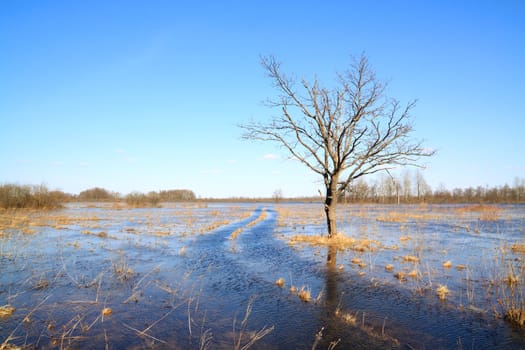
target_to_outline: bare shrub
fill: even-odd
[[[138,192],[132,192],[125,197],[125,201],[129,206],[137,208],[144,207],[158,207],[160,202],[160,196],[155,192],[151,192],[146,195],[146,194]]]
[[[34,186],[26,185],[7,184],[0,186],[0,208],[11,209],[29,208],[34,209],[52,209],[61,207],[58,192],[50,192],[45,185],[40,185]]]

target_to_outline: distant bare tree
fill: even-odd
[[[283,198],[283,193],[282,189],[276,189],[273,193],[272,197],[275,203],[279,203]]]
[[[401,165],[417,165],[417,160],[423,156],[430,156],[435,152],[424,149],[420,142],[412,142],[409,137],[412,130],[410,119],[410,113],[416,102],[411,102],[402,107],[399,101],[387,98],[385,92],[386,85],[377,79],[366,57],[363,55],[352,63],[349,70],[338,75],[335,89],[324,88],[316,78],[312,82],[302,79],[298,85],[296,80],[284,74],[281,70],[281,64],[272,56],[262,58],[261,62],[263,67],[279,93],[278,97],[268,101],[269,106],[278,108],[280,114],[264,122],[252,122],[241,126],[245,131],[243,138],[253,140],[272,141],[284,147],[292,156],[323,178],[325,187],[324,206],[328,229],[328,238],[337,234],[336,217],[336,206],[339,195],[355,180],[365,175],[375,173]]]

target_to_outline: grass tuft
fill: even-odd
[[[521,327],[525,326],[525,306],[522,305],[521,307],[515,307],[507,309],[504,316],[505,320],[506,320],[513,324],[517,325]]]
[[[447,296],[450,292],[448,288],[449,287],[447,287],[443,285],[439,285],[436,291],[438,298],[443,301],[445,300]]]
[[[402,257],[403,261],[407,262],[411,262],[415,263],[419,262],[419,258],[418,258],[415,256],[410,255],[406,255]]]
[[[9,305],[0,306],[0,318],[8,317],[14,313],[16,309],[10,305],[8,304]]]
[[[511,250],[514,252],[521,253],[525,253],[525,243],[516,243],[511,246]]]
[[[302,287],[301,290],[298,291],[298,295],[299,299],[306,303],[310,301],[311,299],[311,295],[310,290],[305,288],[306,287]]]

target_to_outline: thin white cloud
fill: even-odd
[[[89,163],[87,162],[81,161],[83,162],[79,162],[79,166],[84,167],[90,166],[89,165]]]
[[[56,166],[63,166],[64,164],[64,162],[60,161],[55,161],[51,162],[51,165]]]
[[[264,160],[276,160],[280,159],[279,155],[273,154],[269,153],[271,154],[265,154],[263,157]]]
[[[234,164],[238,162],[234,159],[231,159],[227,161],[229,165],[230,164]]]

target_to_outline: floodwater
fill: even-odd
[[[287,244],[293,235],[317,235],[326,232],[321,204],[271,204],[218,203],[205,205],[165,205],[161,208],[132,209],[103,205],[72,204],[64,209],[48,212],[2,212],[0,232],[0,344],[14,348],[206,349],[325,349],[335,345],[335,349],[512,349],[525,348],[525,330],[503,318],[509,306],[524,302],[524,254],[510,248],[525,239],[525,206],[501,206],[491,214],[458,210],[453,206],[371,206],[351,205],[339,207],[339,230],[346,235],[371,242],[367,249],[340,249],[335,267],[326,266],[327,247]],[[435,293],[441,285],[450,290],[442,301]],[[310,291],[310,301],[300,300],[297,290]],[[3,316],[1,306],[14,307]],[[283,287],[276,284],[278,278],[284,279]],[[415,256],[417,260],[409,261],[405,256]]]

